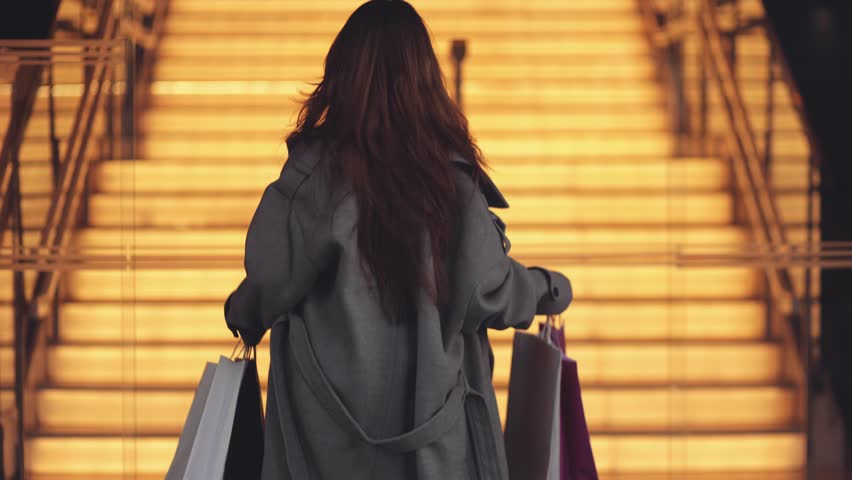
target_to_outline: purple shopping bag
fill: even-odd
[[[590,437],[585,417],[581,394],[577,365],[576,361],[565,356],[565,346],[564,327],[550,327],[550,339],[562,352],[560,399],[560,450],[561,454],[560,465],[560,480],[597,480],[598,476],[591,446]]]

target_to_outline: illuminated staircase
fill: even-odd
[[[654,265],[606,265],[560,260],[566,253],[643,251],[683,244],[745,244],[748,229],[735,221],[729,165],[717,158],[675,159],[664,100],[634,0],[562,1],[434,0],[415,3],[431,28],[447,76],[451,73],[448,50],[451,38],[467,38],[469,47],[464,83],[465,108],[474,134],[512,208],[497,212],[506,222],[514,256],[520,261],[561,270],[573,280],[576,302],[566,313],[569,355],[578,360],[598,468],[609,475],[645,473],[651,478],[706,471],[789,472],[803,465],[804,438],[795,419],[798,403],[778,341],[766,339],[760,272],[744,268],[676,268]],[[282,140],[295,119],[297,92],[318,78],[329,43],[358,2],[274,0],[173,0],[153,87],[153,102],[140,127],[143,161],[108,161],[94,172],[88,227],[76,234],[79,247],[186,247],[197,253],[241,254],[248,223],[264,187],[277,176],[286,153]],[[230,352],[234,343],[222,319],[222,303],[243,276],[241,261],[228,268],[74,272],[67,275],[59,343],[49,349],[46,376],[38,395],[39,426],[28,444],[28,463],[34,479],[66,474],[89,478],[163,477],[204,362]],[[797,239],[804,219],[804,195],[795,180],[804,176],[796,153],[806,147],[789,107],[777,120],[791,135],[776,135],[777,148],[792,156],[772,173],[785,217]],[[494,383],[504,409],[513,331],[492,333],[496,362]],[[266,338],[259,353],[260,376],[265,386],[268,358]],[[746,97],[761,97],[762,82],[747,83]],[[750,68],[746,51],[740,74],[760,76]],[[11,289],[3,285],[0,298],[7,306]],[[0,361],[10,366],[11,351],[5,347]]]

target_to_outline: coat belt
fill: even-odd
[[[376,438],[368,434],[350,412],[334,390],[319,364],[303,321],[298,316],[284,315],[275,324],[287,322],[289,329],[289,346],[299,373],[319,402],[340,427],[368,444],[399,453],[415,451],[437,440],[453,427],[463,413],[467,418],[467,425],[473,445],[473,454],[480,480],[499,479],[496,447],[483,397],[469,387],[463,372],[459,372],[458,381],[450,391],[444,405],[431,417],[407,432],[395,436]],[[276,392],[281,406],[288,410],[281,412],[282,420],[281,427],[288,431],[283,432],[288,463],[294,478],[308,478],[304,455],[291,418],[292,412],[289,405],[289,394],[283,390]],[[280,385],[284,385],[288,379],[282,375]],[[286,422],[282,421],[284,416],[290,419]]]

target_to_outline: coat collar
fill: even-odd
[[[498,208],[508,208],[509,205],[505,198],[491,178],[483,171],[478,186],[485,198],[489,207]],[[469,160],[459,155],[453,155],[451,159],[457,165],[470,174],[472,171],[472,166]]]

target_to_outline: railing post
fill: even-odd
[[[105,107],[104,111],[105,119],[105,142],[102,142],[101,154],[99,160],[112,159],[116,158],[116,144],[115,107],[115,98],[116,73],[115,68],[111,68],[108,80],[109,87],[108,91],[109,93],[105,100]],[[122,142],[120,136],[117,141]],[[106,148],[102,148],[104,143]]]
[[[819,359],[814,357],[813,350],[812,334],[813,324],[812,312],[813,306],[813,293],[812,268],[808,266],[804,272],[803,310],[804,338],[804,364],[805,380],[808,388],[803,389],[803,399],[805,411],[805,425],[806,431],[805,440],[806,460],[809,464],[814,455],[815,443],[813,438],[814,422],[815,415],[813,398],[814,394],[811,387],[813,374],[817,371],[813,366],[819,363]],[[814,168],[815,162],[814,153],[810,151],[808,166],[807,208],[806,217],[806,247],[808,252],[813,251],[814,207],[814,196],[818,194],[816,178],[818,171]],[[807,479],[811,479],[811,467],[806,470]]]
[[[51,158],[50,157],[52,171],[53,185],[54,189],[57,188],[60,172],[60,142],[56,133],[56,118],[55,103],[54,80],[53,76],[54,66],[52,62],[47,66],[48,80],[49,135],[50,138]]]
[[[774,94],[775,70],[775,61],[776,55],[775,46],[770,43],[769,54],[767,69],[767,80],[766,84],[767,90],[767,103],[765,111],[766,119],[766,123],[764,137],[764,168],[767,176],[771,181],[772,158],[772,144],[774,133],[774,104],[775,98]]]
[[[459,109],[463,111],[462,94],[462,81],[463,77],[462,70],[462,65],[467,53],[466,40],[462,39],[453,39],[451,46],[451,51],[453,60],[454,70],[455,101]]]
[[[665,49],[665,53],[670,73],[675,118],[674,119],[674,131],[676,138],[676,156],[682,156],[691,154],[683,146],[691,137],[691,114],[687,97],[684,44],[683,38],[680,37],[673,41],[669,41]],[[657,20],[664,25],[669,22],[685,21],[688,10],[683,0],[678,0],[673,4],[669,15],[658,15]]]
[[[677,155],[680,156],[687,154],[683,147],[683,143],[689,136],[689,112],[687,102],[685,96],[685,82],[683,54],[683,48],[682,41],[678,40],[669,44],[666,48],[666,55],[671,73],[672,85],[676,117],[674,123],[674,127],[676,138]]]
[[[23,270],[14,268],[13,275],[14,356],[15,373],[14,378],[15,388],[16,432],[15,459],[16,477],[23,478],[24,472],[24,437],[25,433],[24,422],[24,401],[27,369],[25,363],[28,357],[27,347],[28,327],[29,321],[27,313],[28,309]],[[12,207],[12,227],[11,231],[13,251],[20,251],[23,247],[23,228],[20,181],[19,145],[9,152],[11,160],[12,175],[10,184]]]
[[[710,61],[704,46],[701,45],[697,46],[699,52],[699,104],[699,125],[697,134],[702,154],[707,156],[708,152],[709,110],[707,63]]]
[[[121,108],[122,112],[121,119],[121,159],[126,160],[131,158],[135,149],[133,143],[133,125],[136,123],[133,117],[137,113],[135,109],[136,101],[136,60],[135,49],[136,47],[129,39],[124,47],[124,96]]]
[[[135,110],[136,106],[137,86],[136,88],[135,45],[129,40],[124,44],[125,66],[125,76],[124,81],[125,89],[122,101],[120,120],[121,120],[121,127],[120,154],[122,160],[132,159],[135,153],[134,136],[134,118],[137,113]]]

